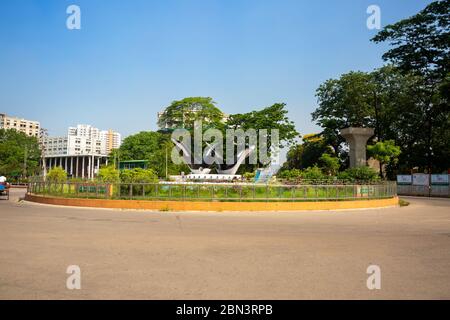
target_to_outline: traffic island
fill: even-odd
[[[205,201],[183,201],[157,200],[153,201],[147,200],[129,200],[97,199],[67,198],[27,194],[24,200],[43,204],[82,207],[121,209],[133,209],[148,210],[171,211],[256,211],[260,212],[267,211],[292,211],[325,210],[361,209],[391,207],[399,205],[399,200],[397,196],[390,198],[378,199],[323,201],[263,201]]]

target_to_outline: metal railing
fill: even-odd
[[[113,184],[103,183],[92,183],[70,182],[63,183],[31,182],[28,186],[28,194],[47,195],[62,197],[91,198],[149,200],[209,201],[293,201],[354,200],[391,198],[396,196],[396,183],[387,182],[378,184],[330,185],[281,185],[259,184],[235,184],[231,183],[209,184],[194,183],[188,184],[158,183],[117,183]]]

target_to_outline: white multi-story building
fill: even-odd
[[[68,154],[68,137],[60,136],[62,137],[48,137],[48,136],[42,138],[42,144],[45,156],[66,155]]]
[[[121,143],[121,138],[120,134],[111,130],[100,130],[89,125],[78,125],[75,127],[69,127],[67,136],[61,137],[43,137],[42,142],[45,158],[46,168],[50,168],[57,165],[61,166],[66,170],[68,174],[77,177],[85,177],[92,178],[99,168],[101,162],[107,162],[107,158],[112,149],[119,148]]]
[[[27,136],[31,136],[39,138],[41,129],[40,124],[38,121],[27,120],[22,118],[8,116],[5,114],[0,114],[0,129],[14,129],[21,132],[25,133]]]
[[[101,154],[108,154],[114,149],[119,149],[121,142],[121,134],[110,129],[108,130],[100,130],[96,128],[89,125],[77,125],[77,127],[69,127],[68,132],[68,137],[76,137],[75,141],[69,141],[69,147],[75,148],[75,144],[77,149],[70,149],[70,151],[77,152],[93,152],[98,153],[99,148]]]
[[[108,130],[104,130],[100,131],[100,139],[106,143],[106,152],[109,154],[113,149],[117,149],[120,147],[121,143],[121,134],[110,129]]]

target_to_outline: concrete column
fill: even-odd
[[[79,158],[80,157],[76,156],[76,177],[79,177]]]
[[[84,180],[85,166],[85,156],[83,156],[82,159],[82,177]]]
[[[68,160],[66,156],[65,158],[65,167],[64,168],[66,172],[68,172],[68,168],[67,163],[68,165]]]
[[[70,157],[71,161],[70,172],[70,174],[73,178],[73,157]]]
[[[91,156],[89,156],[88,159],[88,179],[91,179],[92,167],[91,160]]]
[[[366,160],[366,146],[368,139],[374,135],[374,128],[349,127],[341,130],[339,134],[345,138],[349,145],[350,166],[351,168],[361,166],[367,165]]]
[[[95,178],[94,177],[95,161],[95,157],[93,154],[91,157],[91,179]]]
[[[43,170],[44,176],[45,176],[47,169],[47,158],[44,157],[43,160]]]

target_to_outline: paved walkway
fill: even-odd
[[[261,299],[391,299],[395,298],[416,299],[450,299],[450,199],[407,198],[412,203],[409,207],[333,212],[266,213],[194,213],[131,211],[55,207],[18,201],[24,190],[13,190],[10,201],[0,200],[0,299],[60,299]],[[66,268],[70,265],[80,265],[82,290],[67,290],[66,285]],[[381,290],[368,290],[366,286],[366,269],[371,263],[381,267]]]

